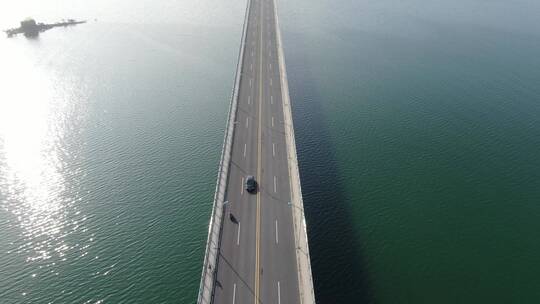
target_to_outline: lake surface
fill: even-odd
[[[78,6],[69,1],[59,1],[53,10],[34,0],[31,12],[38,21],[54,21],[64,18],[89,19],[89,23],[74,27],[53,29],[32,40],[21,37],[0,39],[0,84],[0,232],[0,303],[192,303],[197,295],[224,127],[235,70],[244,4],[239,4],[226,11],[227,3],[201,2],[195,6],[189,2],[161,1],[159,5],[148,1],[111,3],[104,1]],[[2,28],[16,25],[28,13],[15,6],[12,13],[1,20],[14,19]]]
[[[314,277],[318,303],[536,303],[540,301],[540,149],[540,8],[539,1],[341,1],[299,1],[281,4],[290,88],[294,107],[295,126]]]
[[[298,0],[278,2],[292,99],[317,303],[538,303],[540,298],[540,151],[540,3],[533,1],[361,1]],[[29,15],[47,23],[64,18],[88,19],[90,23],[47,31],[37,39],[0,38],[0,281],[1,303],[193,303],[196,299],[217,170],[245,8],[245,1],[95,1],[91,3],[56,0],[45,5],[36,0],[17,2],[0,12],[0,27],[10,28]]]

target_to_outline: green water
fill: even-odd
[[[317,303],[538,303],[540,299],[540,206],[540,3],[536,1],[355,1],[278,1],[291,92]],[[0,10],[0,26],[7,29],[28,15],[45,22],[66,18],[88,19],[90,23],[71,28],[50,30],[36,40],[0,38],[0,303],[193,303],[196,299],[226,115],[234,75],[245,1],[94,1],[91,5],[59,0],[52,5],[30,0],[11,4]]]
[[[281,5],[291,94],[295,104],[295,121],[317,299],[321,303],[535,303],[540,302],[540,225],[540,58],[540,5],[533,1],[438,1],[426,3],[421,1],[349,1],[338,3],[331,1],[301,1]]]
[[[50,16],[46,7],[35,17],[40,21],[54,21],[58,18],[98,18],[78,27],[53,29],[32,40],[21,37],[9,39],[0,37],[0,78],[2,85],[0,94],[0,303],[192,303],[196,299],[226,117],[236,64],[244,5],[239,3],[234,13],[223,11],[222,4],[200,2],[198,7],[188,3],[134,4],[127,16],[108,12],[111,6],[120,12],[124,3],[89,5],[83,14],[66,2],[63,11]],[[217,24],[209,22],[206,15],[175,19],[202,10],[206,6]],[[152,16],[153,10],[162,13]]]

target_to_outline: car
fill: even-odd
[[[246,177],[245,188],[247,192],[251,193],[255,193],[257,190],[257,183],[254,176],[249,175],[249,176]]]

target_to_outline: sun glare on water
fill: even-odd
[[[0,60],[3,70],[0,74],[1,87],[0,98],[0,205],[2,211],[12,215],[9,225],[15,225],[19,228],[22,241],[11,249],[19,255],[24,255],[27,261],[45,261],[53,256],[62,257],[70,248],[65,239],[73,223],[67,220],[66,214],[74,211],[64,197],[66,165],[62,158],[64,151],[62,139],[65,135],[64,125],[65,107],[69,101],[62,100],[61,95],[56,90],[52,75],[28,56],[28,53],[16,47],[8,47]]]

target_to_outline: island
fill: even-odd
[[[7,34],[8,38],[21,33],[28,37],[35,37],[39,35],[39,33],[50,29],[56,27],[61,27],[72,26],[78,24],[86,23],[86,21],[77,21],[73,19],[69,19],[65,21],[54,23],[48,24],[42,23],[38,23],[33,19],[29,18],[20,22],[20,27],[16,28],[8,29],[4,31]]]

